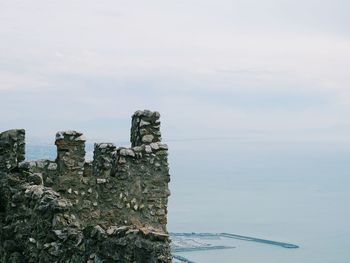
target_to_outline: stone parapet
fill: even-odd
[[[93,166],[93,173],[97,176],[105,177],[110,176],[112,170],[113,160],[114,156],[116,152],[116,147],[114,144],[110,143],[95,143],[94,145]]]
[[[20,162],[24,161],[25,157],[25,130],[21,129],[14,129],[0,133],[0,171],[10,171],[13,169],[17,168]]]
[[[149,144],[155,142],[160,142],[161,140],[160,123],[160,119],[159,121],[160,116],[159,112],[155,111],[154,112],[147,110],[142,111],[136,111],[132,117],[131,137],[131,141],[132,147],[139,146],[143,144]]]
[[[56,160],[58,167],[59,172],[63,175],[67,174],[74,175],[79,175],[79,176],[83,175],[84,166],[85,160],[85,144],[86,138],[82,133],[74,131],[63,131],[57,133],[55,143],[57,147],[57,158]]]
[[[111,143],[95,143],[93,162],[85,162],[85,138],[82,133],[75,131],[65,131],[56,133],[57,159],[53,160],[24,161],[24,130],[13,130],[0,134],[0,198],[0,262],[64,262],[81,263],[106,262],[171,263],[170,242],[167,231],[167,206],[170,193],[168,185],[170,179],[168,163],[168,145],[161,143],[159,113],[145,110],[136,112],[132,119],[131,137],[132,147],[117,147]]]

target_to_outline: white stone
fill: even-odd
[[[146,121],[142,120],[141,120],[139,124],[139,128],[140,127],[146,126],[151,124],[150,123]]]
[[[134,147],[133,146],[133,150],[134,152],[138,152],[142,151],[142,147],[138,146]]]
[[[151,143],[150,146],[152,149],[157,150],[159,149],[159,147],[158,143]]]
[[[80,137],[75,138],[75,141],[80,141],[85,142],[86,141],[86,137],[83,135],[78,136]]]
[[[101,150],[102,149],[107,148],[108,145],[105,143],[103,143],[98,146]]]
[[[135,155],[134,151],[130,149],[126,149],[126,153],[128,156],[135,157]]]
[[[96,182],[97,180],[97,184],[102,184],[107,182],[107,179],[103,178],[97,178]]]
[[[109,236],[110,235],[114,234],[116,230],[118,227],[116,226],[112,226],[110,227],[106,230],[106,232]]]
[[[124,149],[120,149],[119,154],[122,156],[130,156],[135,157],[135,154],[133,150],[132,149],[128,149],[122,148]]]
[[[142,137],[142,142],[147,143],[151,143],[153,141],[154,137],[153,135],[149,134],[145,135]]]
[[[152,153],[152,149],[151,146],[147,145],[146,144],[145,149],[146,153]]]
[[[49,164],[47,169],[51,171],[57,170],[57,164],[55,163],[51,163]]]

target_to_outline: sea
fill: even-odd
[[[350,143],[336,141],[260,140],[228,138],[224,139],[205,139],[195,140],[177,140],[169,141],[169,161],[171,177],[170,187],[171,191],[168,210],[168,228],[169,232],[229,233],[289,243],[299,245],[298,249],[291,249],[260,243],[238,240],[226,240],[222,245],[233,246],[233,249],[184,252],[177,254],[199,263],[266,263],[350,263]],[[41,145],[28,143],[27,148],[27,159],[55,158],[55,145]],[[92,144],[87,144],[87,156],[92,157]]]

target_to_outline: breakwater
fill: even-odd
[[[299,248],[299,246],[294,244],[277,241],[270,240],[252,237],[246,236],[227,233],[200,233],[190,232],[188,233],[170,233],[170,236],[173,237],[195,238],[200,238],[198,239],[205,238],[227,238],[240,240],[254,242],[266,244],[270,245],[279,246],[284,248],[293,249]],[[205,247],[201,247],[204,248],[199,250],[205,250],[205,248],[213,249],[213,246],[207,246]],[[229,248],[230,247],[218,246],[219,247]],[[176,249],[180,249],[181,248],[176,248]]]

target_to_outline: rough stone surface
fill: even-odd
[[[25,131],[22,129],[18,130],[11,130],[4,132],[0,134],[0,171],[10,171],[13,169],[17,168],[18,164],[25,159]]]
[[[144,111],[136,111],[132,117],[131,138],[132,147],[139,146],[143,144],[149,144],[153,142],[161,142],[160,123],[160,113],[146,110]]]
[[[159,113],[145,110],[136,112],[132,120],[131,138],[132,148],[119,148],[109,143],[95,144],[93,162],[85,162],[85,138],[81,133],[73,131],[60,132],[56,133],[57,156],[56,160],[24,161],[24,130],[12,130],[0,134],[0,262],[8,263],[33,262],[45,263],[50,262],[92,263],[103,262],[147,263],[160,262],[167,263],[171,262],[170,243],[166,227],[167,219],[167,201],[170,194],[168,184],[170,180],[167,157],[167,145],[160,143],[159,120]],[[142,140],[145,135],[152,139]]]

